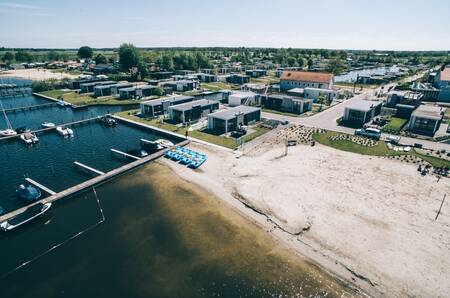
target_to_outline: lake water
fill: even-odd
[[[381,67],[366,69],[358,70],[354,70],[349,72],[345,74],[335,76],[335,82],[355,82],[358,76],[367,75],[384,75],[389,72],[397,72],[399,69],[399,67],[394,65],[395,66],[387,67]]]
[[[106,221],[76,238],[68,240],[73,235],[99,222],[101,216],[92,192],[86,193],[57,204],[46,214],[31,224],[11,234],[3,234],[0,240],[0,269],[1,298],[32,297],[36,298],[63,297],[303,297],[349,297],[353,295],[352,291],[316,267],[296,257],[278,245],[261,230],[220,203],[218,199],[178,178],[167,168],[154,163],[97,188],[97,193],[105,214]],[[13,271],[16,267],[30,259],[34,260],[23,268]],[[64,243],[56,249],[45,254],[48,249],[60,243]]]

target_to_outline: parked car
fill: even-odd
[[[364,137],[371,138],[377,140],[379,140],[381,136],[381,131],[378,129],[368,127],[370,128],[366,128],[356,129],[355,131],[355,135],[363,136]]]
[[[396,144],[395,145],[399,144],[401,138],[400,136],[392,135],[388,135],[390,136],[386,137],[386,141],[392,144]]]

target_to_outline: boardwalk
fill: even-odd
[[[56,106],[56,103],[52,103],[41,104],[37,105],[25,106],[13,108],[3,110],[7,113],[24,111],[37,109],[49,107]]]
[[[53,191],[41,184],[28,177],[24,179],[31,184],[45,192],[51,195],[55,195],[57,193]]]
[[[95,186],[102,184],[118,176],[130,171],[134,169],[158,158],[164,155],[169,149],[165,149],[158,152],[125,165],[121,167],[108,172],[102,175],[93,178],[89,180],[60,192],[38,201],[32,204],[27,206],[8,213],[0,217],[0,223],[24,212],[28,208],[33,205],[40,203],[56,202],[57,201],[73,195],[90,189]],[[187,145],[190,141],[186,140],[182,142],[177,144],[176,146],[183,146]]]

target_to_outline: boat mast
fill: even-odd
[[[0,105],[4,115],[7,126],[7,128],[12,130],[12,126],[6,114],[6,112],[1,101],[0,100]]]

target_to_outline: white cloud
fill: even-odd
[[[51,17],[55,15],[50,13],[49,13],[44,10],[40,7],[32,5],[20,3],[16,3],[4,2],[5,3],[0,3],[0,14],[16,15],[23,16],[30,16]]]

